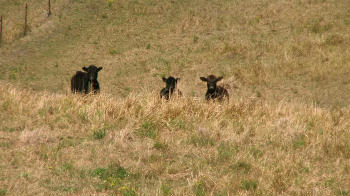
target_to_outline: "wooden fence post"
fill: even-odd
[[[48,17],[52,14],[51,11],[51,0],[48,0]]]
[[[2,43],[2,39],[3,25],[3,16],[0,16],[0,47]]]
[[[27,3],[26,2],[25,10],[25,14],[24,29],[24,36],[27,35],[28,28],[27,21],[28,7]]]

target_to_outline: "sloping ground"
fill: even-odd
[[[205,1],[201,0],[189,1],[139,1],[120,0],[116,1],[82,0],[53,1],[53,16],[47,19],[45,15],[46,1],[28,1],[38,9],[37,21],[30,17],[31,33],[26,37],[14,40],[0,48],[0,79],[34,90],[47,90],[53,92],[68,92],[70,76],[84,65],[96,64],[105,68],[100,74],[102,90],[117,97],[124,97],[133,92],[140,93],[146,89],[159,90],[163,85],[160,77],[166,75],[174,75],[182,78],[180,86],[188,97],[203,97],[205,86],[198,78],[204,75],[215,74],[224,76],[224,83],[229,89],[230,93],[238,97],[257,97],[274,102],[296,100],[308,103],[313,102],[322,106],[339,107],[348,106],[350,98],[349,60],[350,0],[299,0],[291,1],[257,0]],[[0,6],[7,8],[0,11],[9,19],[16,18],[13,13],[23,7],[23,1],[10,2],[2,0]]]
[[[1,195],[198,195],[348,195],[350,191],[350,146],[349,139],[350,113],[348,108],[332,111],[298,103],[288,103],[270,104],[258,99],[245,100],[234,97],[228,104],[209,103],[191,98],[181,98],[167,102],[159,101],[153,93],[132,94],[124,98],[114,98],[110,95],[103,93],[97,96],[77,96],[19,90],[11,85],[1,83],[0,92],[0,191]]]
[[[5,16],[5,43],[0,49],[0,195],[208,195],[350,195],[350,180],[349,107],[350,99],[349,60],[350,0],[298,0],[292,1],[258,0],[195,0],[191,1],[125,0],[112,1],[90,0],[53,0],[53,16],[46,18],[46,1],[28,1],[30,6],[29,22],[31,31],[26,37],[20,36],[23,4],[24,0],[12,1],[0,0],[0,14]],[[89,63],[104,67],[99,76],[103,94],[95,96],[70,95],[69,81],[74,72]],[[224,76],[223,84],[228,88],[231,98],[228,104],[209,104],[203,101],[206,85],[198,78],[212,73]],[[179,85],[185,96],[167,103],[158,100],[158,92],[164,85],[160,77],[170,75],[182,78]]]
[[[49,29],[46,23],[50,23],[51,18],[62,14],[65,9],[69,6],[69,0],[62,0],[58,1],[54,0],[51,0],[52,7],[51,10],[56,14],[48,19],[48,0],[16,0],[12,1],[4,0],[0,0],[0,16],[3,16],[3,41],[7,44],[12,43],[23,37],[24,31],[25,8],[26,2],[28,6],[27,18],[28,22],[28,31],[33,33],[38,34],[38,31],[49,30],[55,30],[51,25]]]

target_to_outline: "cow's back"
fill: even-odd
[[[223,88],[225,87],[220,86],[216,87],[218,88],[218,98],[220,101],[225,98],[229,99],[229,94],[227,90],[228,89]]]
[[[217,99],[218,101],[222,101],[224,99],[229,99],[229,95],[227,90],[223,87],[219,86],[218,85],[215,91],[216,92],[210,93],[208,90],[207,92],[205,96],[205,97],[207,101],[211,100],[215,100]]]
[[[168,90],[165,88],[163,88],[160,92],[160,97],[163,98],[164,97],[167,101],[169,98],[169,90]]]
[[[86,87],[85,88],[87,78],[87,74],[81,71],[77,71],[75,75],[72,77],[71,82],[71,91],[74,93],[78,92],[82,92],[84,91]]]

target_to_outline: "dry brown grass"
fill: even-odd
[[[30,5],[29,23],[32,31],[25,37],[21,37],[23,0],[14,1],[0,0],[0,14],[5,16],[4,44],[0,47],[0,195],[197,195],[350,195],[350,146],[349,121],[350,85],[348,77],[350,57],[349,42],[349,14],[350,0],[294,0],[288,1],[266,0],[195,0],[191,1],[119,0],[111,4],[100,0],[67,0],[53,1],[53,17],[45,18],[47,1],[28,1]],[[69,81],[74,72],[89,63],[105,67],[99,74],[102,94],[95,96],[73,95],[69,93]],[[204,102],[205,84],[198,79],[209,74],[224,75],[222,83],[230,92],[230,102],[226,104]],[[164,85],[160,77],[170,75],[180,77],[179,86],[185,97],[166,102],[158,100],[158,93]]]
[[[235,97],[227,104],[209,103],[191,98],[181,98],[166,102],[159,100],[154,93],[132,94],[124,98],[115,98],[103,93],[97,96],[80,96],[53,94],[45,92],[39,93],[17,89],[10,85],[2,83],[0,89],[1,122],[0,155],[1,159],[0,182],[0,190],[6,190],[6,195],[172,195],[348,195],[350,190],[350,165],[349,124],[350,114],[348,108],[335,111],[297,103],[287,103],[271,104],[255,98],[245,100]]]

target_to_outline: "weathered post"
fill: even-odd
[[[52,14],[51,11],[51,0],[48,0],[48,17]]]
[[[27,3],[26,2],[25,10],[25,14],[24,29],[24,37],[27,33],[28,29],[27,21],[28,7]]]
[[[2,39],[3,25],[3,16],[0,16],[0,47],[2,43]]]

